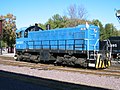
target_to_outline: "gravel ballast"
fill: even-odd
[[[22,74],[33,76],[38,77],[50,79],[61,81],[68,82],[72,83],[85,85],[99,87],[110,89],[119,90],[120,88],[120,77],[109,76],[97,75],[90,74],[86,74],[75,72],[60,71],[54,70],[47,70],[37,69],[33,69],[29,67],[21,67],[15,66],[5,65],[1,65],[0,63],[0,70],[11,72]]]

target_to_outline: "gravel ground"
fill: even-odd
[[[4,65],[0,65],[0,70],[1,70],[17,73],[23,74],[39,77],[45,78],[61,81],[68,82],[72,83],[85,85],[92,86],[100,87],[110,89],[119,90],[120,88],[120,77],[106,76],[96,75],[90,74],[86,74],[75,72],[74,73],[72,72],[61,71],[53,70],[46,70],[32,69],[29,67],[22,67],[14,66]]]

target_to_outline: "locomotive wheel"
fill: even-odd
[[[64,57],[57,56],[57,59],[54,63],[55,66],[60,65],[61,65],[64,59]]]
[[[41,60],[40,61],[40,56],[37,56],[37,59],[34,60],[35,63],[39,63]]]
[[[21,55],[17,55],[17,57],[16,61],[21,61],[22,59]]]
[[[117,61],[120,65],[120,54],[117,54]]]
[[[40,59],[38,55],[30,55],[27,57],[29,57],[28,61],[29,60],[33,62],[38,63],[40,62]]]
[[[120,65],[120,58],[118,58],[117,61]]]

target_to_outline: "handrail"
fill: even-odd
[[[98,38],[96,42],[94,45],[94,49],[95,51],[95,46],[96,46],[99,40]]]
[[[98,38],[96,42],[94,45],[94,60],[95,58],[95,48],[99,40]]]
[[[109,39],[103,41],[106,41],[106,45],[105,44],[103,48],[105,51],[105,46],[106,46],[106,50],[109,51],[109,55],[108,58],[109,58],[113,57],[111,56],[112,52],[112,47],[111,43]],[[110,46],[110,51],[109,49]],[[102,49],[102,51],[103,51],[103,50]],[[104,53],[105,53],[105,52],[104,51]]]
[[[110,57],[111,59],[112,50],[112,46],[110,40],[108,39],[107,41],[109,42],[108,46],[110,47],[110,51],[109,54],[110,52]]]

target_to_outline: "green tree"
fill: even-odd
[[[100,29],[100,40],[104,40],[106,35],[105,30],[102,24],[99,20],[95,19],[97,20],[93,20],[92,23],[93,24],[99,27]]]
[[[93,24],[99,27],[100,29],[100,40],[104,40],[107,39],[112,36],[119,36],[119,31],[115,28],[113,24],[109,23],[106,24],[104,28],[103,25],[99,20],[93,20],[92,23]]]
[[[45,25],[50,24],[52,30],[53,29],[58,28],[62,28],[67,26],[68,18],[64,16],[60,16],[59,14],[55,14],[55,15],[51,17],[53,18],[51,18],[47,21]]]
[[[112,35],[113,36],[120,36],[120,31],[118,30],[117,29],[115,26],[112,26],[112,32],[113,30]]]
[[[118,36],[120,36],[120,30],[118,30]]]
[[[16,21],[15,23],[16,17],[14,15],[9,13],[10,14],[8,14],[4,16],[1,15],[0,18],[4,20],[3,23],[3,36],[2,40],[6,43],[7,43],[8,46],[12,47],[13,45],[14,43],[15,45],[15,35],[16,25]]]
[[[44,31],[46,29],[45,25],[41,23],[38,23],[38,26],[42,28]]]
[[[105,39],[107,39],[112,36],[119,36],[119,32],[118,31],[114,26],[112,23],[109,23],[105,25],[105,31],[106,35]]]
[[[108,39],[111,35],[112,37],[113,28],[112,30],[113,25],[111,24],[106,24],[105,27],[105,35],[106,33],[105,39]]]

